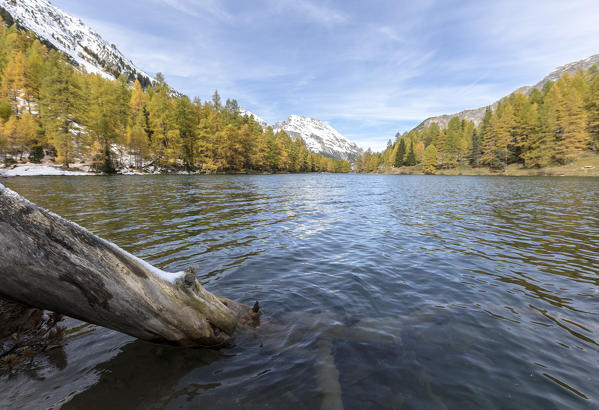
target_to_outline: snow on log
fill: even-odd
[[[188,346],[221,346],[229,343],[238,327],[255,324],[260,315],[258,303],[253,309],[209,292],[200,284],[193,268],[176,274],[164,272],[91,233],[79,226],[37,206],[0,184],[0,295],[23,304],[64,314],[122,332],[144,340]]]

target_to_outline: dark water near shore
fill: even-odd
[[[118,333],[69,319],[69,338],[64,349],[52,351],[36,372],[0,378],[0,408],[225,408],[288,409],[340,408],[516,408],[521,409],[598,408],[599,399],[599,179],[334,175],[286,175],[278,176],[226,176],[42,177],[12,178],[0,182],[38,203],[166,270],[177,271],[191,264],[200,265],[200,279],[210,291],[250,304],[259,299],[264,312],[262,328],[240,335],[235,346],[220,350],[187,350],[149,344]]]

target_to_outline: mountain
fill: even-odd
[[[275,133],[279,131],[283,130],[293,138],[302,138],[305,142],[308,150],[314,153],[321,154],[332,158],[354,162],[358,156],[362,154],[363,150],[354,143],[350,141],[332,127],[318,119],[296,115],[292,115],[285,121],[276,123],[272,126]],[[241,115],[253,116],[255,121],[258,122],[264,130],[269,126],[267,122],[259,116],[240,106],[239,111]]]
[[[137,67],[118,50],[114,44],[110,44],[94,31],[80,20],[55,7],[49,2],[45,0],[0,0],[0,14],[8,24],[15,24],[34,32],[42,42],[67,54],[75,64],[84,67],[88,72],[100,74],[107,78],[116,78],[122,74],[130,81],[137,79],[145,86],[154,81],[152,77]]]
[[[313,118],[296,115],[290,115],[287,121],[277,123],[272,127],[275,132],[283,130],[293,138],[302,138],[306,143],[307,148],[312,152],[333,158],[354,162],[359,155],[364,151],[355,144],[350,141],[329,125],[317,119]]]
[[[61,51],[70,57],[73,64],[83,67],[90,73],[97,73],[107,78],[116,78],[122,74],[131,82],[138,78],[144,87],[154,81],[152,77],[134,65],[134,63],[123,55],[114,44],[110,44],[97,33],[78,19],[59,9],[46,0],[0,0],[0,16],[7,22],[32,31],[44,44]],[[333,158],[354,161],[362,151],[356,144],[352,143],[331,127],[316,119],[291,115],[287,121],[278,123],[273,128],[277,131],[283,129],[294,138],[303,138],[309,150],[315,153],[320,153]],[[259,116],[241,107],[240,114],[251,116],[264,128],[268,127],[267,122]],[[180,94],[173,90],[173,94]]]
[[[588,69],[595,65],[599,65],[599,53],[583,60],[563,65],[557,68],[533,86],[523,86],[513,92],[521,92],[527,95],[531,93],[533,89],[541,89],[547,82],[558,80],[563,74],[568,73],[572,74],[581,69]],[[457,117],[471,121],[478,125],[483,118],[487,108],[496,109],[498,101],[488,106],[473,109],[465,110],[455,114],[450,114],[433,117],[426,119],[415,128],[420,129],[424,127],[429,126],[433,123],[437,123],[441,129],[447,126],[451,118]]]

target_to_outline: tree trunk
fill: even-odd
[[[259,318],[258,303],[253,309],[224,298],[216,296],[205,290],[199,282],[193,269],[174,274],[161,271],[112,244],[92,234],[79,226],[33,204],[0,184],[0,295],[23,304],[64,314],[122,332],[149,341],[170,343],[185,346],[219,346],[228,344],[239,326],[255,324]]]

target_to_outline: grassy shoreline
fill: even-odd
[[[475,168],[468,166],[460,166],[450,169],[438,169],[434,175],[453,175],[476,176],[520,176],[524,177],[539,176],[574,176],[599,177],[599,154],[588,153],[581,156],[571,163],[563,166],[558,165],[542,168],[525,168],[520,164],[509,164],[505,171],[495,171],[488,168]],[[424,175],[422,164],[410,167],[399,167],[401,168],[388,167],[380,168],[377,173],[382,174],[415,175]]]

